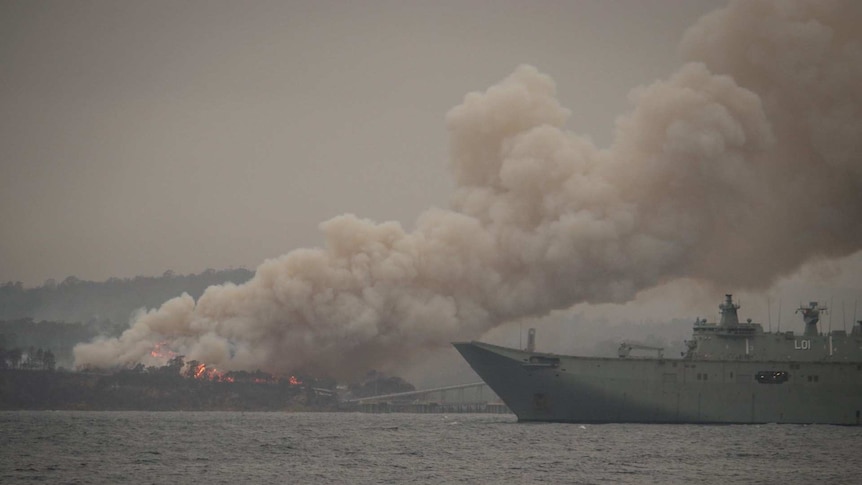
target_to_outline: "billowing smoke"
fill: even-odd
[[[112,366],[151,361],[150,353],[159,341],[174,351],[225,370],[258,368],[279,373],[305,369],[341,377],[398,361],[423,349],[478,335],[505,321],[586,302],[623,302],[639,291],[684,276],[738,289],[764,288],[812,258],[845,256],[862,248],[862,103],[862,3],[852,2],[739,1],[698,21],[686,34],[681,49],[689,62],[665,80],[632,91],[633,110],[618,120],[615,141],[609,149],[599,149],[585,138],[564,130],[568,111],[559,105],[553,80],[526,65],[483,93],[471,93],[446,116],[451,138],[451,166],[457,185],[450,210],[431,209],[419,216],[411,233],[393,222],[378,224],[346,214],[321,224],[326,246],[321,249],[301,249],[263,263],[248,284],[210,287],[197,302],[185,294],[139,317],[121,337],[81,345],[74,349],[78,366]]]

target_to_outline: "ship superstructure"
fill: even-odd
[[[718,323],[708,323],[704,320],[696,320],[693,329],[693,339],[686,342],[688,349],[683,358],[690,360],[780,361],[809,362],[829,362],[833,361],[862,362],[862,336],[859,323],[855,325],[849,336],[844,330],[833,330],[824,334],[817,329],[821,313],[828,309],[814,300],[806,307],[801,305],[797,312],[803,315],[805,326],[802,335],[792,331],[780,332],[764,332],[761,323],[752,323],[750,319],[745,322],[740,322],[738,316],[739,305],[732,301],[732,295],[726,295],[726,299],[719,307],[721,317]]]
[[[805,329],[799,336],[793,332],[764,332],[761,324],[738,320],[739,305],[727,294],[720,306],[720,321],[712,324],[698,318],[694,323],[692,339],[686,342],[687,350],[678,358],[665,358],[662,349],[625,342],[620,347],[619,358],[578,357],[507,348],[480,342],[466,342],[454,344],[471,366],[522,421],[736,423],[804,423],[859,424],[862,410],[862,322],[857,322],[850,332],[835,330],[824,333],[817,328],[820,314],[828,309],[815,302],[799,308],[805,322]],[[633,350],[648,350],[650,355],[643,357],[633,356]]]

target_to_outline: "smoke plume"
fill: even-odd
[[[210,287],[197,302],[186,294],[140,316],[122,336],[77,346],[76,365],[100,367],[154,362],[149,354],[160,341],[176,352],[225,370],[258,368],[279,373],[305,369],[340,377],[397,362],[423,349],[477,336],[503,322],[587,302],[625,302],[641,290],[684,276],[738,289],[762,289],[814,257],[841,257],[862,249],[862,115],[862,4],[851,1],[738,1],[703,18],[686,33],[680,49],[688,62],[666,79],[631,91],[632,111],[618,119],[614,143],[605,150],[564,128],[569,112],[559,104],[553,79],[525,65],[488,90],[469,94],[446,117],[451,139],[451,167],[457,186],[450,209],[430,209],[419,216],[411,233],[393,222],[379,224],[347,214],[322,223],[324,248],[300,249],[262,263],[247,284]]]

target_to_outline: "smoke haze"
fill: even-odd
[[[394,221],[380,224],[348,214],[321,223],[324,247],[297,250],[262,263],[248,284],[210,287],[197,302],[185,294],[141,315],[121,337],[80,345],[75,349],[76,365],[97,367],[162,362],[149,353],[162,341],[173,351],[225,370],[260,369],[272,372],[310,371],[344,378],[371,368],[383,369],[422,350],[446,345],[452,340],[474,338],[504,322],[566,308],[579,303],[629,302],[640,291],[684,277],[739,289],[764,289],[814,258],[846,256],[862,249],[862,168],[860,164],[862,80],[862,8],[855,2],[757,2],[736,2],[699,20],[685,35],[680,49],[688,62],[665,79],[631,91],[632,110],[617,120],[615,139],[607,149],[565,128],[570,112],[559,103],[555,81],[532,66],[522,66],[487,91],[471,93],[446,115],[454,186],[450,209],[430,209],[419,216],[410,232]]]

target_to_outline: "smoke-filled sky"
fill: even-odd
[[[626,110],[629,89],[665,76],[680,63],[676,45],[685,28],[717,2],[666,2],[378,1],[356,2],[308,1],[3,1],[0,9],[0,281],[21,281],[30,286],[72,275],[92,280],[242,266],[250,268],[291,249],[322,244],[318,223],[347,212],[378,221],[397,220],[409,228],[423,209],[447,205],[454,186],[447,167],[448,141],[444,116],[467,92],[488,87],[526,62],[554,77],[562,104],[573,110],[568,126],[606,146],[611,140],[614,119]]]
[[[122,337],[77,347],[77,364],[100,366],[147,361],[154,345],[164,341],[173,351],[226,369],[317,370],[337,376],[381,366],[458,338],[476,338],[505,322],[540,316],[580,304],[619,304],[664,288],[699,286],[764,293],[809,279],[859,289],[862,200],[862,8],[856,2],[738,2],[702,18],[720,5],[710,2],[543,2],[325,3],[3,3],[4,115],[3,229],[1,278],[34,282],[71,273],[89,279],[241,265],[253,267],[266,258],[249,284],[212,287],[197,301],[183,295],[139,317]]]

